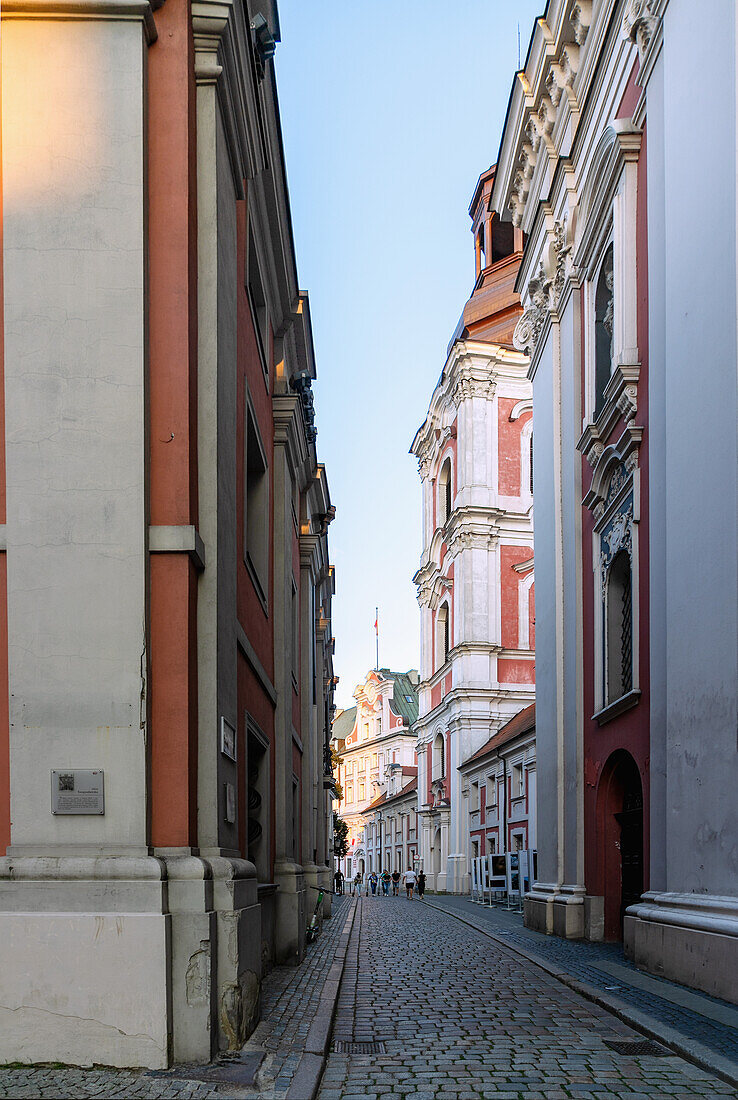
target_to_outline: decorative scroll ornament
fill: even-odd
[[[558,309],[566,276],[566,265],[571,247],[567,242],[567,217],[560,221],[554,223],[550,253],[549,267],[553,274],[549,276],[541,262],[537,275],[529,281],[530,304],[521,317],[513,333],[513,344],[516,349],[530,356],[534,355],[547,314]]]
[[[538,274],[530,280],[529,285],[531,303],[524,312],[517,324],[513,334],[513,347],[527,355],[532,356],[535,352],[540,334],[549,309],[550,300],[549,295],[550,281],[547,277],[541,264]]]
[[[642,62],[659,22],[651,9],[651,0],[628,0],[622,20],[622,31],[624,36],[636,44],[638,50],[639,58]]]
[[[616,515],[608,529],[602,533],[600,541],[601,549],[601,569],[602,593],[604,599],[606,592],[608,571],[615,557],[622,550],[626,550],[632,560],[632,525],[633,521],[632,504],[632,499],[629,499],[626,507]]]
[[[568,219],[566,215],[562,222],[555,222],[554,231],[553,253],[555,257],[555,270],[552,289],[552,305],[554,309],[558,309],[565,280],[567,259],[571,250],[571,245],[567,243],[567,223]]]
[[[575,40],[578,46],[584,45],[591,22],[592,14],[592,0],[579,0],[573,7],[570,17],[570,22],[574,30]]]

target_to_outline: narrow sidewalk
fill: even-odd
[[[729,1003],[640,970],[625,956],[621,945],[567,940],[539,933],[524,926],[522,915],[500,907],[490,907],[474,903],[467,897],[452,895],[426,895],[426,903],[459,918],[542,967],[565,984],[612,1011],[630,1025],[659,1040],[697,1064],[718,1074],[738,1088],[738,1007]]]

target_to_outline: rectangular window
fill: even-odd
[[[293,797],[292,801],[293,821],[293,858],[299,862],[301,858],[301,847],[300,843],[301,821],[300,792],[300,788],[299,779],[293,775]]]
[[[353,782],[348,782],[346,789],[346,802],[350,804],[353,803],[353,795],[354,787]]]
[[[479,783],[474,781],[471,785],[470,798],[471,803],[470,808],[472,812],[478,811],[480,807],[479,794]]]
[[[247,402],[245,418],[245,489],[244,512],[244,553],[247,566],[262,603],[266,604],[268,589],[269,517],[269,481],[267,464],[252,406]]]
[[[494,775],[490,775],[487,779],[486,791],[487,805],[491,807],[495,806],[497,798],[496,791],[497,791],[496,778]]]
[[[252,315],[257,343],[265,376],[268,380],[269,371],[268,360],[268,312],[264,287],[259,266],[255,243],[252,231],[250,229],[247,265],[247,292]]]
[[[371,765],[373,769],[377,769],[377,762],[378,760],[377,753],[373,753],[371,759]]]
[[[512,797],[520,797],[524,792],[524,778],[523,767],[522,763],[513,766],[512,771]]]
[[[496,837],[487,837],[487,854],[490,855],[496,854]]]
[[[291,641],[292,649],[292,668],[293,688],[297,691],[299,680],[299,607],[297,586],[293,577],[292,584],[291,613],[292,625],[292,637]]]
[[[359,801],[364,801],[365,797],[365,784],[364,780],[359,780]]]

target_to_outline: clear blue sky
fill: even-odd
[[[446,348],[474,282],[474,257],[467,210],[479,174],[495,161],[518,55],[518,22],[523,61],[541,0],[279,0],[282,40],[275,55],[300,282],[310,293],[318,376],[315,388],[319,459],[325,463],[337,517],[330,529],[331,553],[337,574],[334,619],[338,705],[351,706],[353,689],[375,663],[374,608],[379,605],[380,665],[405,670],[419,663],[419,611],[412,582],[421,550],[420,489],[416,461],[408,452],[444,363]]]

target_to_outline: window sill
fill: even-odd
[[[266,585],[262,583],[262,580],[256,567],[250,555],[247,551],[243,559],[248,573],[258,599],[261,604],[265,614],[268,618],[268,602],[266,596]]]
[[[595,713],[592,718],[601,726],[633,707],[639,702],[641,694],[640,689],[633,689]]]

